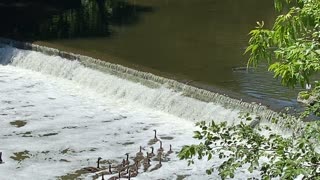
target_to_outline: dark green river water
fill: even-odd
[[[247,45],[249,31],[253,28],[258,20],[270,26],[275,18],[275,14],[272,0],[157,0],[132,0],[120,3],[101,0],[73,0],[68,3],[51,1],[38,1],[34,0],[27,3],[23,1],[5,1],[0,4],[0,13],[3,24],[0,31],[2,36],[25,40],[95,57],[171,78],[207,89],[227,94],[233,97],[257,101],[281,110],[284,106],[298,106],[295,100],[297,92],[280,86],[279,81],[273,79],[272,74],[267,72],[266,67],[262,66],[255,70],[251,71],[234,70],[234,68],[246,66],[247,57],[243,53]]]

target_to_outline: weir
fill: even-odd
[[[99,93],[103,94],[109,98],[123,99],[165,112],[190,120],[197,121],[206,120],[227,121],[231,123],[237,123],[239,112],[251,113],[261,117],[262,121],[269,124],[273,118],[279,119],[277,127],[286,130],[297,132],[304,126],[302,121],[293,116],[288,116],[284,117],[280,114],[267,108],[261,104],[244,102],[244,101],[231,98],[227,96],[205,90],[146,72],[143,72],[122,66],[86,56],[71,53],[30,43],[21,42],[3,38],[0,38],[0,43],[4,45],[0,48],[0,64],[7,64],[40,72],[45,74],[49,74],[57,77],[71,80],[94,90]]]

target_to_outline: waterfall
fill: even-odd
[[[0,47],[0,63],[19,67],[70,80],[103,94],[107,98],[112,98],[140,104],[151,108],[169,113],[185,119],[196,121],[203,120],[227,121],[232,123],[237,121],[239,112],[247,112],[261,117],[263,121],[269,123],[274,118],[279,119],[278,127],[287,129],[289,124],[294,124],[294,126],[289,128],[295,131],[300,130],[303,124],[300,120],[292,116],[283,117],[278,113],[273,111],[262,105],[255,103],[250,103],[235,99],[216,93],[201,89],[149,73],[136,70],[119,65],[110,63],[97,59],[86,56],[71,53],[29,43],[20,42],[2,38],[0,38],[0,43],[4,44]]]

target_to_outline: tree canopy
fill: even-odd
[[[213,171],[217,170],[222,179],[228,178],[234,178],[236,169],[246,167],[249,172],[258,171],[260,172],[262,179],[270,179],[276,177],[282,179],[294,179],[299,176],[305,179],[320,179],[320,155],[319,150],[320,132],[320,121],[308,122],[299,135],[293,134],[285,137],[274,132],[267,126],[252,126],[252,117],[248,114],[244,115],[238,124],[216,123],[213,120],[211,123],[201,122],[196,124],[201,129],[195,132],[194,138],[201,140],[198,145],[188,145],[183,147],[179,154],[180,159],[188,159],[191,165],[195,157],[202,159],[207,156],[207,161],[216,156],[223,160],[223,163],[209,168],[206,172],[210,175]],[[308,98],[310,94],[316,95],[314,102],[310,104],[304,113],[299,117],[304,117],[310,113],[315,113],[316,116],[320,116],[320,83],[316,81],[311,83],[312,76],[319,72],[320,68],[320,0],[274,0],[275,9],[280,13],[271,28],[266,28],[264,22],[257,22],[257,27],[249,33],[250,37],[249,44],[245,52],[249,54],[248,66],[256,66],[263,61],[267,62],[269,66],[268,70],[273,72],[275,78],[280,78],[283,85],[294,88],[297,84],[303,87],[307,84],[313,84],[313,90],[302,95]],[[273,119],[271,122],[277,124],[278,119]]]
[[[248,66],[251,65],[256,66],[261,61],[267,61],[270,65],[269,70],[274,72],[274,77],[280,77],[283,85],[294,87],[298,84],[304,86],[307,82],[309,85],[311,76],[320,70],[320,21],[320,0],[275,0],[275,8],[279,11],[288,11],[284,14],[282,14],[277,17],[272,28],[267,30],[264,26],[264,22],[257,22],[258,27],[250,32],[251,37],[249,41],[249,45],[246,50],[246,53],[250,53],[250,57],[248,62]],[[290,7],[293,3],[295,6]]]

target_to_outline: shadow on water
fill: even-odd
[[[86,38],[103,37],[109,37],[112,35],[112,31],[109,26],[113,24],[132,25],[140,21],[140,13],[151,12],[155,10],[151,7],[131,4],[126,1],[114,0],[57,0],[59,1],[51,0],[5,0],[0,2],[0,19],[2,23],[0,31],[0,35],[3,36],[21,40],[32,41],[58,39]]]

